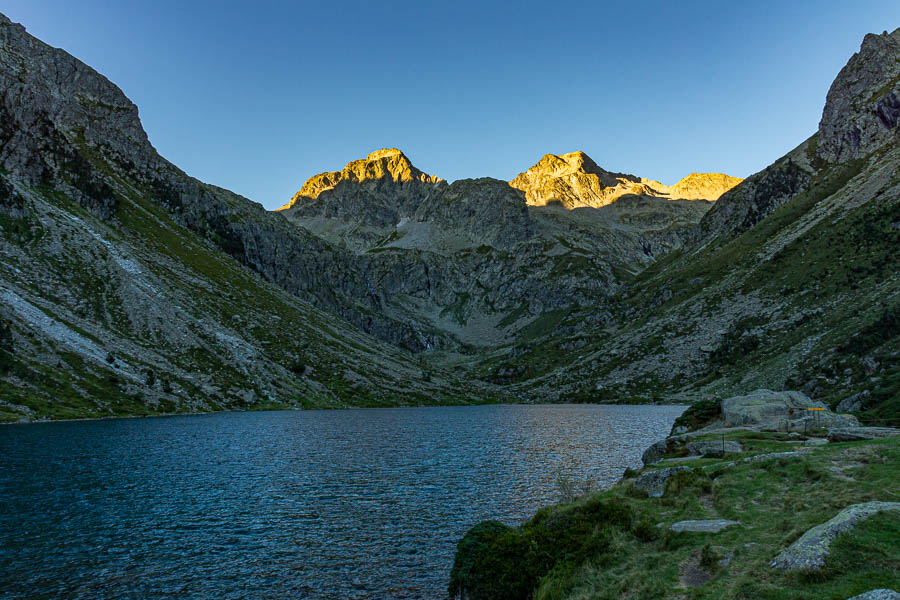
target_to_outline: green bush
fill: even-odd
[[[689,431],[697,430],[710,424],[721,416],[721,406],[719,400],[715,399],[705,399],[694,403],[688,407],[689,408],[676,419],[673,425],[673,431],[682,427],[686,428]]]
[[[571,505],[565,509],[543,509],[532,520],[517,528],[511,528],[495,521],[486,521],[471,529],[458,544],[448,590],[450,597],[477,600],[503,599],[514,600],[531,598],[543,579],[552,572],[561,577],[582,564],[588,558],[610,552],[613,530],[630,531],[634,527],[649,536],[645,525],[634,526],[636,519],[633,509],[619,502],[594,500]]]

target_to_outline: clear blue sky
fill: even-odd
[[[896,0],[837,0],[757,2],[642,0],[584,3],[453,1],[302,2],[173,0],[5,0],[0,10],[51,45],[64,48],[117,83],[138,106],[151,141],[164,156],[197,178],[234,190],[271,208],[284,204],[309,176],[339,167],[380,147],[400,146],[420,169],[450,179],[484,176],[510,179],[546,154],[584,150],[602,166],[672,183],[692,171],[716,171],[743,177],[762,168],[815,132],[829,84],[867,34],[900,27],[900,3]]]

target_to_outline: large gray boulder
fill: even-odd
[[[677,467],[672,467],[648,472],[641,475],[634,480],[634,487],[647,492],[650,497],[660,497],[664,494],[668,480],[672,476],[676,473],[682,471],[691,471],[691,467],[682,466]]]
[[[722,413],[725,426],[749,426],[764,430],[803,430],[816,427],[836,428],[841,427],[857,427],[859,424],[856,418],[850,415],[839,415],[832,412],[822,403],[811,399],[803,393],[795,391],[775,391],[760,389],[746,395],[733,397],[722,400]],[[809,408],[822,409],[813,411]]]
[[[877,501],[848,506],[830,520],[809,530],[789,547],[775,558],[769,566],[782,570],[818,570],[825,566],[825,559],[829,552],[830,545],[839,534],[851,530],[857,523],[883,511],[900,511],[900,502],[882,502]]]
[[[727,454],[733,454],[742,452],[742,446],[737,441],[702,441],[688,443],[685,447],[688,452],[689,456],[698,456],[721,457]]]
[[[900,593],[889,589],[875,589],[853,597],[848,600],[900,600]]]
[[[900,429],[893,428],[873,427],[843,427],[829,430],[828,437],[829,441],[836,442],[861,441],[900,436]]]

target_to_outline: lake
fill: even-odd
[[[642,450],[665,435],[684,407],[664,406],[538,405],[493,405],[489,406],[232,413],[140,419],[48,423],[0,426],[0,598],[200,598],[431,599],[444,597],[457,541],[471,526],[487,518],[517,524],[560,498],[559,477],[606,487],[616,481],[626,467],[639,467]]]

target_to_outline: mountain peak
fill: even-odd
[[[844,162],[867,154],[900,137],[900,27],[891,33],[871,34],[866,35],[858,52],[851,57],[845,67],[841,70],[828,91],[825,106],[819,126],[819,138],[817,142],[817,155],[828,162]]]
[[[444,182],[444,180],[434,175],[428,175],[416,168],[401,150],[394,148],[383,148],[367,154],[366,158],[351,161],[340,171],[336,171],[321,173],[309,178],[288,203],[277,210],[285,210],[304,200],[316,200],[323,193],[333,189],[344,182],[356,184],[373,181],[377,183],[390,182],[402,184],[412,182],[431,184]]]
[[[367,161],[371,161],[378,160],[382,158],[399,155],[406,158],[403,152],[396,148],[384,148],[379,150],[369,153],[366,158]]]
[[[742,180],[719,173],[693,173],[672,186],[665,186],[658,182],[628,174],[610,172],[601,168],[584,152],[576,151],[562,155],[547,154],[527,171],[518,175],[509,185],[526,192],[526,200],[529,205],[538,206],[559,203],[570,209],[585,207],[597,208],[613,203],[624,195],[656,196],[669,199],[714,200]]]

